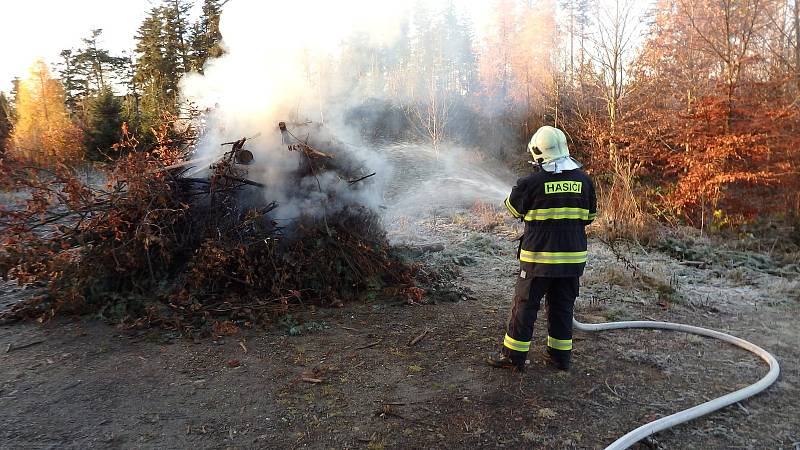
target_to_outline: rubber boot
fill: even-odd
[[[558,350],[547,347],[547,353],[550,364],[557,368],[559,370],[568,371],[570,367],[571,351],[567,350]]]
[[[517,360],[507,355],[502,352],[498,352],[489,356],[486,361],[490,366],[498,368],[509,369],[516,372],[524,372],[525,366],[525,360]]]

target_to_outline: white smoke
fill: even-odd
[[[360,131],[348,124],[346,116],[349,108],[363,104],[372,97],[393,94],[377,92],[354,74],[355,69],[340,61],[346,40],[358,35],[358,42],[377,51],[386,51],[401,37],[413,15],[414,1],[385,2],[370,0],[296,0],[284,2],[249,0],[234,0],[225,5],[220,23],[225,55],[206,63],[203,74],[189,74],[181,81],[182,96],[203,110],[208,109],[205,132],[196,151],[196,158],[206,160],[218,157],[228,148],[219,144],[258,134],[258,138],[248,141],[245,147],[255,154],[255,164],[249,167],[248,178],[266,184],[267,199],[278,202],[277,219],[293,219],[301,214],[328,213],[347,205],[386,206],[385,216],[388,222],[403,214],[419,216],[446,205],[466,205],[477,200],[495,202],[502,199],[504,188],[514,178],[506,171],[486,171],[453,148],[445,158],[425,146],[390,146],[379,153],[361,142]],[[298,181],[287,179],[304,157],[301,153],[288,151],[277,128],[280,121],[289,123],[322,122],[338,141],[348,143],[346,150],[370,172],[378,172],[367,185],[354,190],[333,173],[324,173]],[[369,67],[369,52],[359,55],[364,61],[346,61]],[[476,2],[463,1],[462,6],[474,16]],[[295,128],[298,137],[305,138],[306,131]],[[390,179],[393,192],[385,192]],[[443,4],[449,0],[433,0]]]
[[[326,111],[321,86],[339,87],[344,85],[330,68],[339,55],[342,42],[353,33],[361,33],[376,47],[390,44],[396,37],[408,7],[401,3],[364,0],[328,1],[295,0],[282,2],[251,0],[236,0],[225,6],[220,22],[225,56],[207,62],[203,74],[189,74],[181,82],[182,97],[208,112],[205,132],[196,150],[196,159],[218,156],[226,149],[221,143],[259,134],[258,138],[248,141],[245,147],[255,154],[255,163],[250,169],[248,177],[267,185],[267,195],[281,205],[276,215],[291,218],[305,212],[319,210],[330,194],[346,202],[350,199],[374,208],[380,201],[380,189],[362,190],[358,193],[362,198],[351,199],[353,192],[333,174],[317,174],[323,188],[321,193],[316,179],[302,180],[299,186],[287,186],[286,174],[296,169],[302,154],[288,151],[278,131],[278,122],[300,122],[325,120],[337,137],[346,141],[356,139],[358,133],[345,128],[342,108]],[[348,148],[367,169],[379,172],[378,184],[389,176],[390,168],[375,153],[357,145]],[[358,103],[359,92],[355,91],[339,101],[350,104]]]

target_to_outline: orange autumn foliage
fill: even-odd
[[[29,70],[29,77],[19,83],[19,90],[16,96],[16,109],[18,118],[11,136],[8,154],[13,158],[38,164],[52,166],[58,163],[76,161],[83,157],[82,141],[82,131],[71,121],[64,102],[64,91],[59,81],[52,78],[49,69],[45,63],[38,59]]]
[[[588,127],[580,132],[590,148],[595,173],[612,173],[615,162],[627,159],[637,171],[641,194],[647,195],[651,209],[661,217],[681,221],[697,227],[721,226],[758,220],[793,220],[800,210],[800,113],[795,102],[800,89],[800,75],[793,73],[771,47],[781,32],[772,21],[782,13],[777,2],[727,2],[675,0],[661,0],[657,4],[650,33],[628,68],[627,95],[623,100],[619,122],[613,128],[600,114],[587,121]]]

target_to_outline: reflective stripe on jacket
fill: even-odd
[[[525,232],[521,241],[518,256],[521,261],[535,264],[532,276],[551,277],[581,276],[584,270],[587,259],[587,245],[585,227],[597,217],[595,189],[591,180],[580,168],[556,174],[540,171],[518,180],[511,193],[505,200],[505,206],[513,216],[525,222]]]

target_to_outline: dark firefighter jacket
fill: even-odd
[[[513,216],[525,222],[525,231],[520,244],[518,255],[520,261],[533,263],[533,273],[527,275],[537,277],[570,277],[582,275],[587,261],[587,242],[584,228],[596,218],[596,198],[594,186],[590,178],[580,168],[555,174],[543,170],[519,179],[504,204]]]

